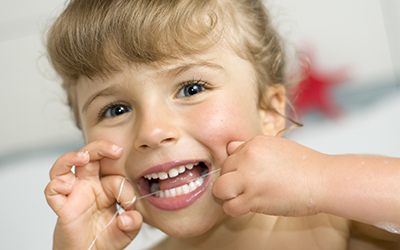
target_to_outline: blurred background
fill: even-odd
[[[299,92],[294,93],[292,102],[299,112],[297,119],[305,126],[289,131],[286,137],[322,152],[331,154],[350,153],[381,154],[400,158],[400,133],[398,129],[400,120],[400,0],[394,0],[270,0],[266,2],[272,14],[274,21],[292,52],[298,50],[309,57],[311,68],[301,82]],[[49,23],[64,7],[64,0],[21,0],[9,1],[1,0],[0,17],[0,209],[0,249],[51,249],[52,235],[56,217],[45,201],[43,191],[49,180],[48,172],[55,160],[65,152],[79,149],[83,144],[79,130],[75,128],[58,79],[47,63],[43,46],[43,34]],[[149,238],[159,239],[163,234],[149,229],[127,249],[146,249]]]

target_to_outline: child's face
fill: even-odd
[[[169,190],[182,185],[189,179],[220,168],[227,157],[226,147],[230,141],[244,141],[261,134],[275,135],[281,128],[282,122],[278,115],[258,109],[258,96],[254,70],[251,63],[240,58],[229,49],[219,48],[204,54],[185,58],[184,61],[175,61],[170,64],[155,66],[142,65],[128,66],[121,72],[106,79],[99,78],[92,80],[81,78],[78,83],[77,90],[78,104],[83,131],[87,142],[104,139],[112,142],[124,148],[122,157],[116,161],[108,159],[102,160],[101,175],[119,174],[128,177],[136,183],[137,197],[158,189],[157,184],[150,184],[145,175],[169,171],[172,167],[179,171],[179,165],[194,164],[194,168],[185,172],[174,178],[169,178],[160,182],[160,188]],[[220,201],[212,195],[212,184],[219,174],[209,175],[194,191],[171,198],[161,198],[151,197],[137,201],[136,209],[142,213],[146,222],[173,236],[184,237],[198,235],[208,230],[225,216]],[[270,95],[282,106],[283,101],[275,95]]]

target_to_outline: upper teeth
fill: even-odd
[[[145,175],[144,177],[149,180],[153,179],[157,179],[164,180],[168,178],[173,178],[185,172],[187,168],[189,170],[193,169],[194,166],[200,164],[198,163],[191,163],[193,164],[188,164],[173,168],[168,171],[168,173],[166,172],[153,173]]]

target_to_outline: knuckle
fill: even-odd
[[[112,147],[113,145],[114,144],[109,141],[104,139],[96,141],[96,143],[98,147],[99,148],[104,149],[108,149]]]
[[[59,185],[60,180],[58,179],[53,179],[55,180],[51,180],[47,185],[44,190],[45,195],[46,197],[51,196],[54,192],[55,188],[56,190],[57,185]]]
[[[52,188],[52,182],[49,182],[47,186],[45,187],[44,192],[45,196],[47,197],[48,196],[50,191]]]
[[[76,154],[76,152],[68,152],[64,154],[57,159],[53,166],[53,168],[56,167],[61,164],[65,164],[64,163],[69,161],[75,157],[76,157],[77,152]]]

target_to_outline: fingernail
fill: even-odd
[[[64,185],[68,188],[69,188],[73,185],[69,183],[68,183],[64,183]]]
[[[122,150],[122,148],[116,145],[114,145],[113,144],[112,149],[114,152],[118,152]]]
[[[228,142],[227,148],[227,152],[229,156],[233,154],[239,146],[243,144],[245,142],[241,141],[233,141],[229,143]]]
[[[88,151],[82,152],[84,151],[80,151],[79,153],[78,151],[78,157],[82,158],[86,158],[88,153]]]
[[[121,215],[122,222],[124,226],[125,227],[129,227],[133,222],[133,220],[128,216]]]

